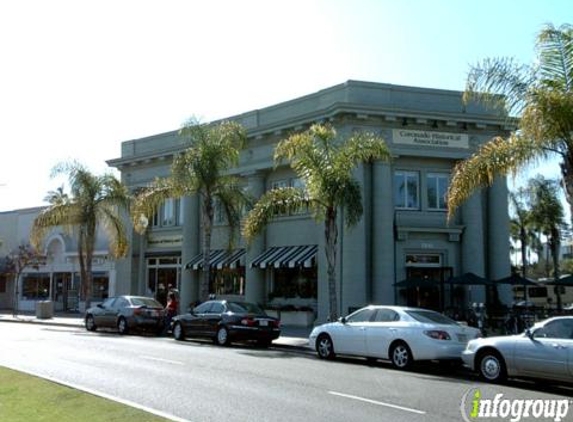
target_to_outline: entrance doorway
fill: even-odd
[[[153,297],[165,306],[167,301],[167,294],[170,289],[179,289],[180,279],[180,271],[181,259],[178,257],[163,257],[159,258],[148,258],[147,287],[147,295]]]
[[[452,268],[442,266],[443,259],[441,254],[435,254],[426,253],[422,254],[406,254],[406,279],[410,285],[399,290],[400,301],[408,306],[418,307],[435,310],[440,312],[444,310],[446,303],[444,282],[450,278],[452,274]]]
[[[74,311],[78,309],[78,296],[77,283],[74,283],[73,273],[61,272],[59,273],[53,273],[53,295],[52,299],[54,302],[54,309],[58,311],[62,311],[66,312],[70,311]]]

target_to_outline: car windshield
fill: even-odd
[[[424,323],[430,323],[448,325],[458,325],[455,321],[443,315],[433,311],[425,310],[407,310],[406,313],[417,321]]]
[[[151,298],[139,297],[134,297],[130,299],[133,306],[144,306],[152,308],[161,308],[163,307],[160,303],[155,300]]]
[[[265,315],[265,313],[258,305],[250,303],[227,302],[228,309],[232,312],[237,313],[245,313],[261,315]]]

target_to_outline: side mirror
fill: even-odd
[[[96,305],[98,308],[103,309],[104,309],[104,308],[103,304],[100,303]]]
[[[346,318],[344,317],[339,317],[338,320],[338,322],[343,323],[341,324],[346,324]]]
[[[533,340],[533,333],[530,328],[527,328],[525,331],[525,335],[532,340]]]

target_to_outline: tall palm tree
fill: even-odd
[[[510,202],[514,212],[514,216],[510,221],[510,232],[515,240],[519,241],[521,250],[522,270],[522,277],[527,277],[528,254],[527,254],[530,237],[531,219],[531,213],[525,206],[524,202],[527,192],[525,189],[521,188],[516,192],[510,192],[509,196]]]
[[[78,237],[78,250],[81,280],[81,296],[89,308],[92,294],[92,263],[98,225],[102,226],[108,235],[110,251],[111,255],[117,258],[126,256],[128,248],[128,242],[120,212],[129,207],[130,198],[126,187],[112,174],[95,175],[82,165],[76,162],[59,164],[52,171],[53,175],[63,174],[67,175],[70,188],[70,195],[66,194],[61,188],[48,194],[50,205],[35,218],[31,232],[31,241],[35,248],[39,250],[45,236],[50,229],[57,226],[62,226],[65,230],[76,233]]]
[[[560,277],[560,249],[562,232],[566,227],[564,216],[564,210],[558,195],[559,187],[557,181],[546,179],[540,175],[530,180],[528,185],[531,193],[532,213],[532,220],[541,232],[546,236],[553,261],[553,271],[554,279],[557,283]],[[562,306],[560,291],[560,286],[556,286],[557,296],[557,308],[560,310]]]
[[[245,205],[249,203],[248,196],[241,186],[239,178],[228,174],[229,170],[238,164],[240,150],[244,147],[246,140],[246,132],[242,126],[233,122],[225,122],[215,125],[201,124],[193,117],[180,129],[180,135],[188,139],[189,147],[182,154],[176,157],[172,165],[170,177],[155,180],[153,184],[137,195],[132,212],[132,217],[136,231],[143,233],[146,228],[145,223],[166,199],[197,195],[200,197],[203,235],[203,271],[199,289],[199,300],[208,299],[211,277],[210,253],[215,204],[221,206],[231,231],[231,244],[236,229],[239,225]]]
[[[464,97],[466,101],[475,100],[504,109],[508,116],[519,117],[516,130],[507,137],[496,137],[485,144],[470,158],[457,164],[454,170],[448,193],[448,208],[450,218],[455,211],[477,188],[491,185],[496,176],[515,172],[527,164],[556,155],[560,160],[562,180],[569,206],[573,211],[573,27],[565,24],[558,28],[548,23],[538,34],[536,46],[537,59],[531,66],[521,65],[509,58],[487,59],[470,69]]]
[[[243,229],[243,234],[247,240],[253,239],[277,214],[297,211],[307,206],[317,221],[324,221],[325,249],[327,264],[329,299],[329,315],[331,320],[337,319],[338,307],[336,288],[336,250],[338,239],[337,217],[339,209],[344,209],[345,224],[348,228],[356,225],[360,219],[363,212],[361,188],[357,180],[353,177],[352,172],[359,163],[381,160],[390,161],[391,154],[383,139],[375,135],[367,133],[356,133],[349,137],[338,137],[333,126],[316,124],[306,131],[293,135],[279,143],[275,150],[274,158],[277,165],[283,160],[288,161],[295,172],[305,183],[306,189],[290,188],[278,188],[265,193],[247,216]]]

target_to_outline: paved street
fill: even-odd
[[[485,392],[502,392],[509,398],[561,398],[573,395],[573,390],[559,387],[536,387],[534,383],[514,382],[507,386],[485,386],[463,370],[452,375],[435,365],[424,365],[411,372],[394,371],[387,363],[368,364],[364,361],[347,359],[331,362],[320,361],[312,354],[294,350],[274,348],[267,350],[243,346],[217,347],[208,342],[195,341],[177,342],[169,338],[130,336],[123,337],[113,333],[89,333],[80,328],[0,323],[1,346],[0,365],[35,373],[143,405],[189,421],[246,421],[251,420],[266,421],[461,421],[460,404],[463,396],[469,389],[479,387]]]

